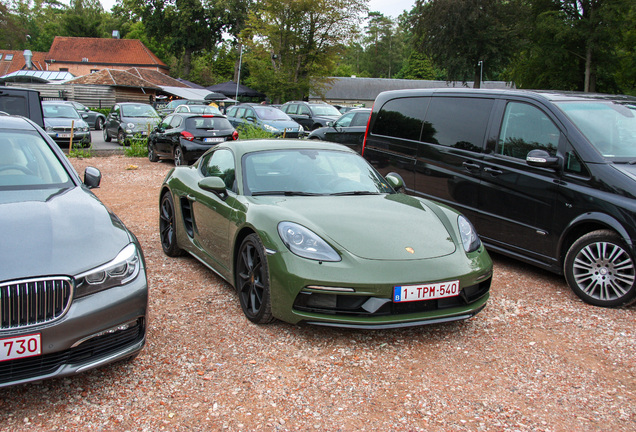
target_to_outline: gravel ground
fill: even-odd
[[[171,167],[171,162],[152,164],[145,159],[113,156],[72,161],[80,173],[88,164],[100,168],[104,181],[96,193],[141,240],[147,262],[151,297],[148,344],[134,362],[116,364],[71,377],[0,389],[0,430],[115,431],[324,431],[636,431],[635,307],[612,310],[593,307],[578,301],[561,278],[495,254],[495,274],[489,304],[483,312],[464,322],[388,331],[367,331],[295,326],[278,322],[260,327],[245,320],[233,289],[192,258],[169,259],[161,251],[158,235],[158,192],[161,181]]]

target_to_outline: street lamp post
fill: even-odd
[[[478,64],[478,65],[480,68],[480,88],[483,81],[483,61],[479,61]]]

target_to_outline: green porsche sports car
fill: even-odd
[[[487,304],[492,276],[492,262],[470,222],[456,211],[437,203],[395,192],[403,187],[402,179],[396,173],[381,177],[358,153],[338,144],[301,140],[241,140],[219,144],[208,151],[193,165],[176,167],[167,176],[160,191],[160,237],[164,252],[171,257],[189,253],[223,278],[237,290],[241,306],[247,318],[257,324],[279,319],[287,322],[358,328],[394,328],[466,319],[476,314]]]

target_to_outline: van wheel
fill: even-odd
[[[577,296],[587,303],[603,307],[616,307],[630,304],[636,300],[636,267],[634,258],[622,238],[614,232],[609,230],[599,230],[587,234],[578,239],[570,248],[567,253],[564,266],[564,271],[568,284]]]

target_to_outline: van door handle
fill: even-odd
[[[481,165],[472,163],[467,162],[463,162],[463,164],[462,164],[466,169],[470,171],[473,170],[479,170]]]
[[[493,176],[497,176],[503,174],[503,171],[486,167],[488,168],[484,168],[484,172],[485,172]]]

